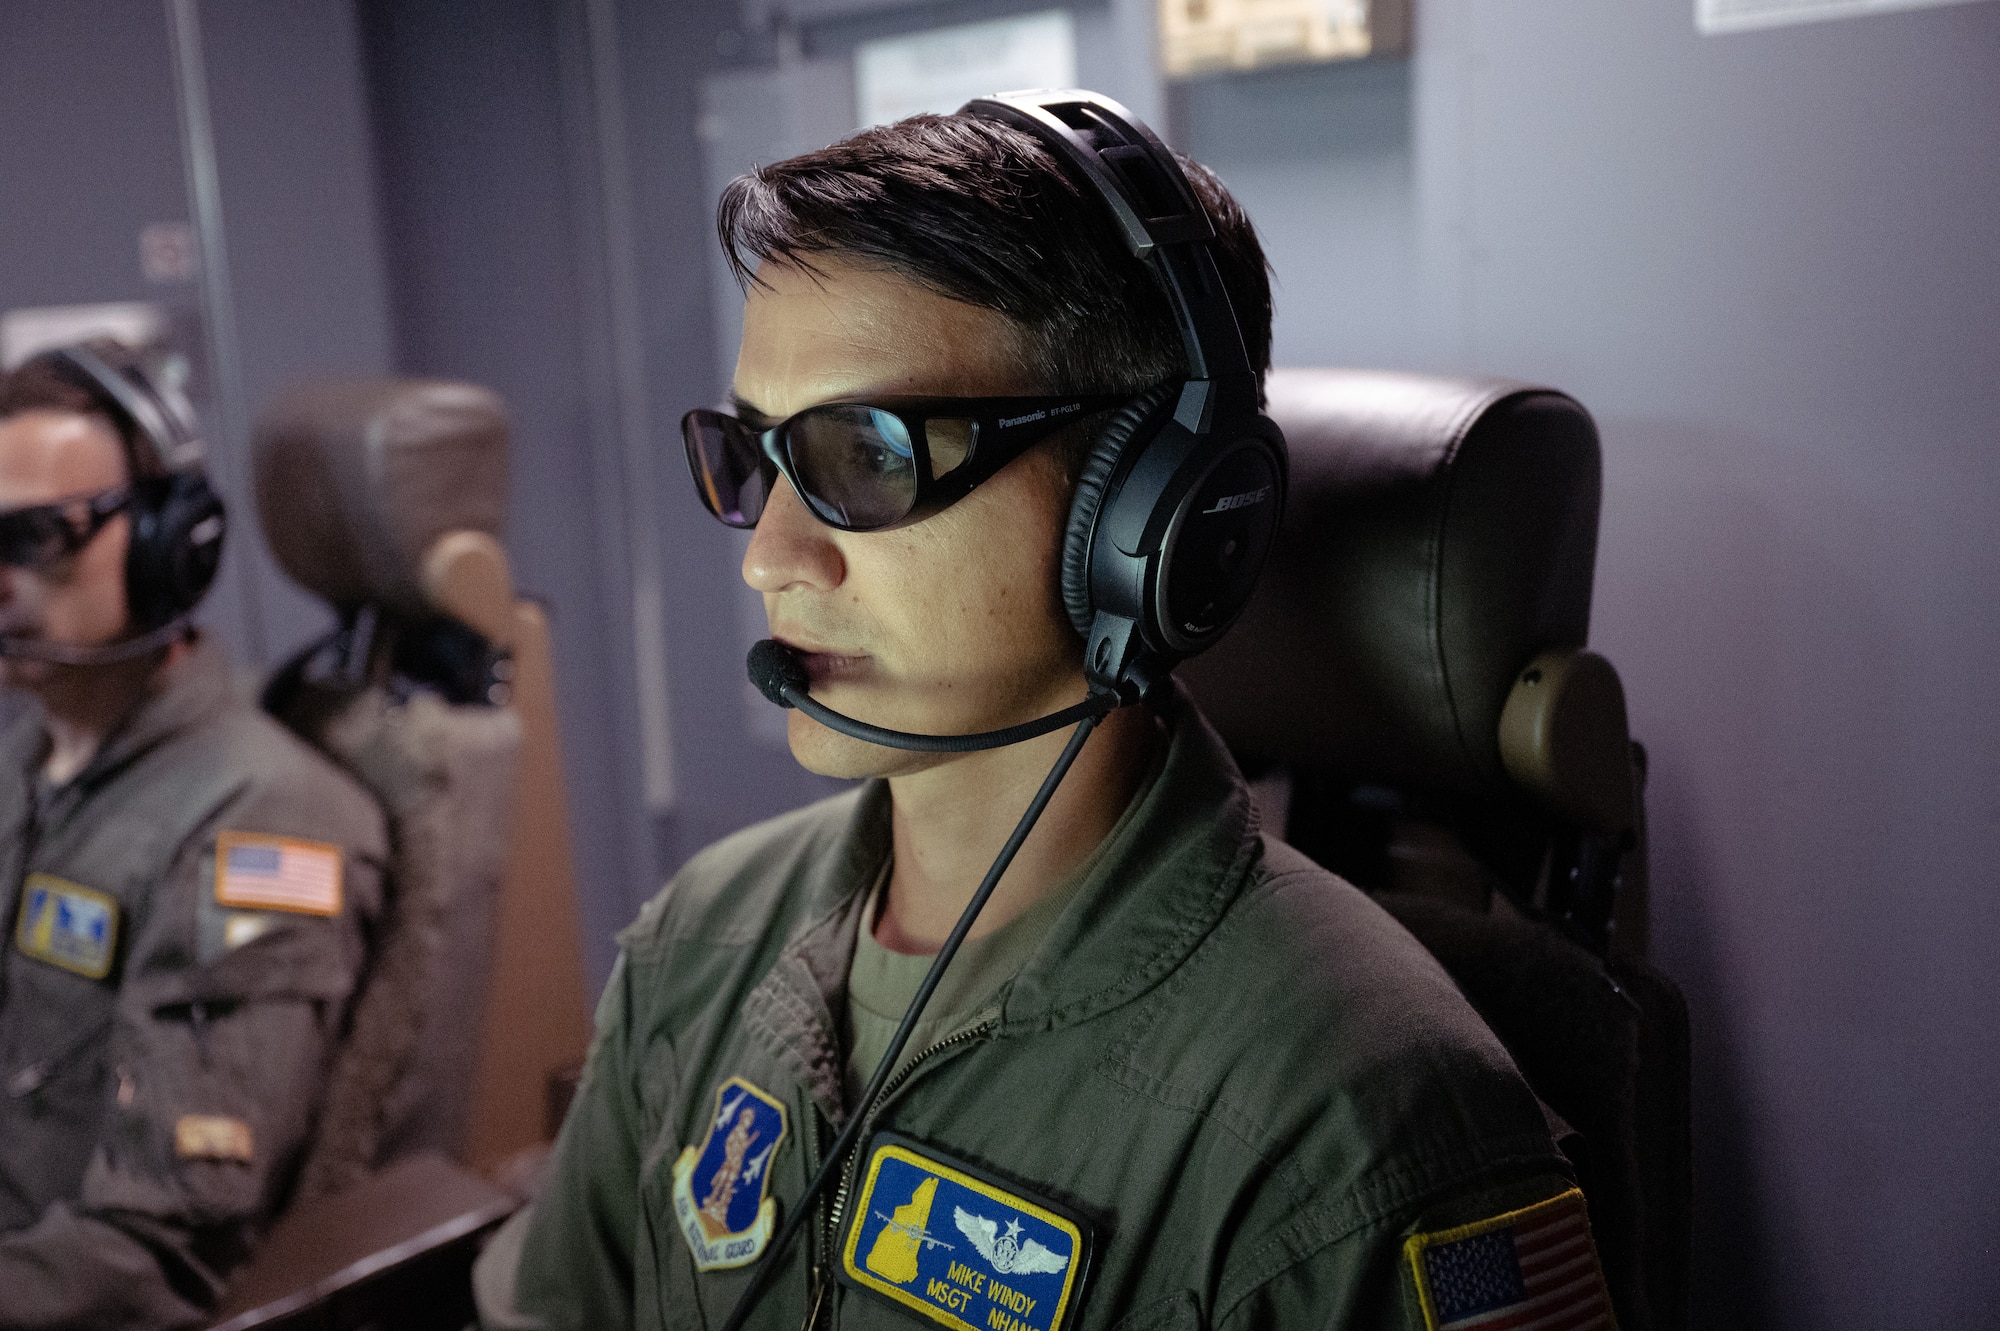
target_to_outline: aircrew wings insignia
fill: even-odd
[[[954,1220],[958,1230],[969,1239],[983,1258],[1000,1274],[1053,1274],[1062,1272],[1068,1266],[1068,1258],[1054,1253],[1034,1239],[1021,1240],[1022,1224],[1017,1220],[1010,1220],[1004,1234],[995,1220],[971,1214],[961,1207],[954,1207]]]

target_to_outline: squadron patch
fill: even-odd
[[[338,915],[342,907],[342,850],[337,845],[276,836],[227,831],[218,836],[215,857],[215,900],[221,906],[250,910],[275,910],[326,916]]]
[[[777,1202],[768,1196],[771,1161],[787,1131],[786,1111],[779,1101],[740,1077],[732,1077],[716,1091],[716,1108],[701,1146],[685,1148],[673,1166],[675,1215],[699,1271],[743,1266],[759,1258],[773,1231]]]
[[[851,1284],[961,1331],[1060,1331],[1071,1318],[1089,1259],[1089,1229],[1082,1222],[1007,1188],[971,1167],[889,1133],[874,1138],[841,1253],[841,1275]]]
[[[110,971],[115,953],[120,912],[118,901],[106,894],[45,873],[32,873],[25,879],[16,933],[17,948],[24,954],[92,979],[103,979]]]
[[[1533,1326],[1538,1331],[1615,1331],[1616,1323],[1590,1231],[1583,1193],[1573,1188],[1557,1197],[1475,1223],[1438,1232],[1415,1234],[1405,1242],[1405,1254],[1413,1269],[1426,1331],[1506,1331]]]

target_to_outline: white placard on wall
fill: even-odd
[[[1783,25],[1942,5],[1970,3],[1975,0],[1695,0],[1696,27],[1702,34],[1718,34]]]
[[[886,123],[924,112],[948,114],[975,97],[1011,90],[1074,86],[1076,81],[1075,26],[1068,10],[1056,10],[1006,19],[951,27],[864,43],[855,50],[857,109],[863,127]]]
[[[145,346],[161,338],[168,330],[167,314],[160,306],[142,301],[14,309],[0,316],[0,369],[11,369],[44,350],[92,338],[106,337],[136,348]]]

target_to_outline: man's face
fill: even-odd
[[[818,523],[787,483],[776,487],[744,555],[743,576],[764,598],[771,635],[805,653],[814,696],[836,710],[891,728],[943,734],[975,732],[1025,721],[1082,699],[1081,649],[1061,605],[1058,570],[1068,488],[1062,467],[1045,446],[1011,463],[963,500],[919,523],[885,532],[846,533]],[[734,391],[748,421],[765,426],[817,403],[909,395],[964,397],[1033,395],[1047,390],[1027,379],[1018,362],[1016,328],[1003,315],[934,294],[899,275],[818,258],[816,274],[768,263],[748,296]],[[950,756],[883,749],[837,734],[795,711],[788,718],[791,751],[808,770],[845,777],[900,774],[950,761]]]
[[[69,646],[99,646],[116,640],[129,620],[124,573],[130,531],[127,516],[119,513],[81,550],[41,570],[0,566],[0,637],[37,640]],[[124,483],[127,469],[120,441],[111,426],[100,418],[70,412],[36,410],[0,420],[0,511],[90,496]],[[0,659],[0,683],[31,688],[68,667],[15,658]]]

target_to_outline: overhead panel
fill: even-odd
[[[1324,63],[1405,54],[1409,47],[1409,0],[1159,0],[1159,25],[1163,71],[1170,80],[1293,64]]]

